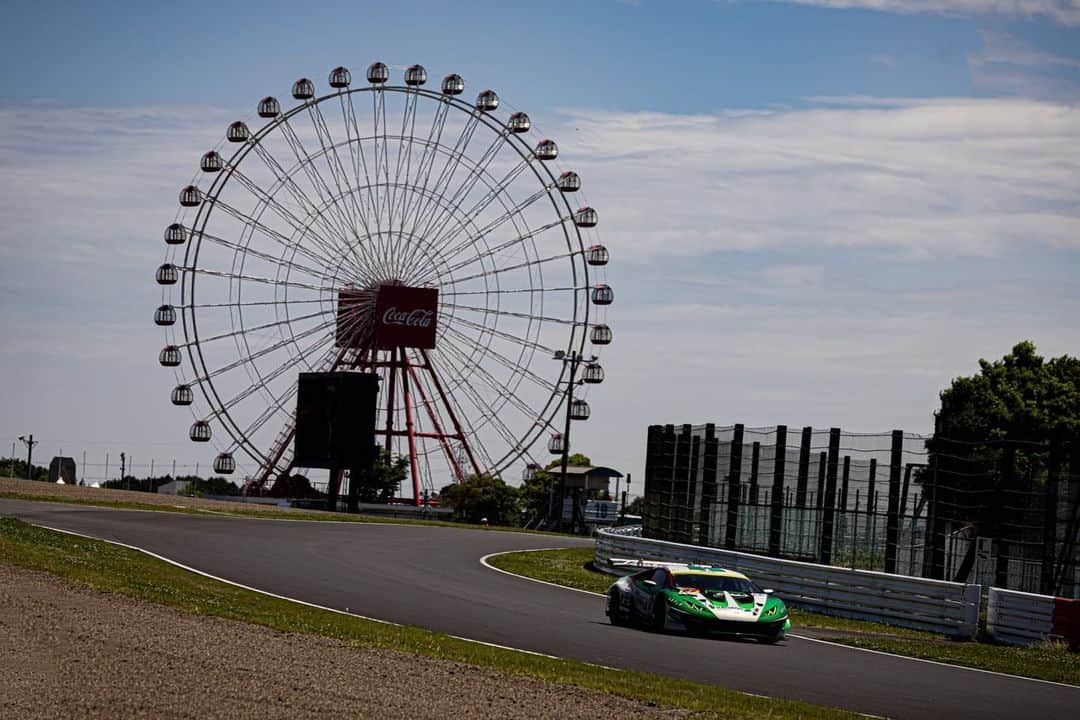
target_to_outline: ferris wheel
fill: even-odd
[[[167,334],[158,362],[177,373],[170,402],[193,410],[190,440],[216,444],[215,473],[242,472],[255,487],[300,470],[292,463],[298,377],[303,372],[361,371],[380,375],[376,438],[384,453],[409,457],[413,497],[476,473],[500,474],[520,460],[532,463],[531,447],[560,424],[560,409],[581,421],[590,415],[579,384],[602,382],[603,371],[592,355],[613,339],[603,316],[614,295],[601,276],[609,253],[596,237],[597,211],[583,202],[579,175],[557,168],[558,147],[552,139],[539,139],[526,112],[507,112],[494,90],[484,90],[466,103],[464,79],[453,73],[431,90],[424,66],[409,66],[396,86],[387,65],[377,62],[367,68],[366,84],[354,84],[348,68],[332,69],[324,95],[305,77],[292,84],[290,108],[268,95],[257,104],[257,122],[233,121],[219,145],[202,156],[195,179],[180,190],[178,215],[165,231],[166,258],[155,274],[163,295],[153,319]],[[568,354],[591,358],[578,378],[569,377],[566,363],[551,361]]]

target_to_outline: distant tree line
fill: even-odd
[[[15,459],[8,457],[0,458],[0,477],[11,477],[19,479],[26,479],[27,475],[26,468],[27,468],[25,460]],[[32,467],[32,475],[30,479],[37,481],[48,481],[49,477],[48,468],[34,464]]]
[[[103,488],[118,489],[155,493],[159,492],[160,487],[175,480],[188,483],[187,488],[181,490],[180,494],[200,497],[205,495],[220,496],[236,496],[240,494],[240,487],[224,477],[216,476],[205,478],[193,475],[173,476],[167,474],[162,476],[143,478],[139,478],[129,475],[120,478],[108,480],[101,484]]]

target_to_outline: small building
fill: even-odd
[[[568,466],[566,474],[566,489],[571,490],[584,490],[587,497],[594,498],[605,495],[611,496],[612,492],[610,482],[612,478],[623,478],[623,473],[608,467],[598,466]],[[556,467],[547,471],[557,479],[561,477],[561,467]]]
[[[611,478],[623,478],[623,473],[608,467],[600,466],[568,466],[566,476],[566,487],[567,493],[563,503],[563,520],[580,531],[591,532],[597,527],[616,524],[618,520],[618,503],[610,499],[615,494],[610,485]],[[561,478],[561,468],[556,467],[548,471],[556,478]]]
[[[77,484],[76,467],[74,459],[70,457],[54,456],[51,461],[49,467],[49,482],[73,485]]]
[[[174,495],[187,494],[190,486],[190,481],[186,480],[175,480],[175,479],[159,486],[157,490],[157,494],[163,494]]]

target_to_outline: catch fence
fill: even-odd
[[[966,443],[897,431],[869,434],[806,427],[792,432],[785,426],[753,428],[709,425],[650,426],[645,473],[643,532],[645,537],[855,568],[1075,597],[1080,596],[1077,535],[1080,530],[1078,462],[1074,447],[1055,448],[1029,443]]]

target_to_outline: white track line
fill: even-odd
[[[104,542],[136,551],[192,573],[229,585],[278,599],[321,610],[395,627],[414,627],[399,623],[371,617],[348,611],[325,606],[274,593],[220,577],[197,569],[137,546],[36,523],[30,523],[41,528],[68,535]],[[569,659],[535,651],[513,647],[435,631],[427,630],[459,640],[480,645],[536,656],[559,660]],[[577,661],[591,666],[614,670],[621,670],[583,661]]]
[[[1065,683],[970,667],[926,659],[911,657],[883,651],[857,647],[821,639],[789,633],[785,637],[818,643],[849,650],[887,656],[913,662],[918,662],[956,669],[999,676],[1062,687],[1080,691],[1078,686]],[[481,564],[491,570],[525,580],[563,589],[600,597],[607,597],[602,594],[561,585],[518,574],[492,566],[487,560],[492,557],[520,552],[536,552],[544,550],[558,550],[564,548],[549,548],[518,551],[508,551],[493,553],[485,556],[480,559]]]
[[[795,637],[802,640],[844,648],[849,650],[887,656],[914,662],[918,662],[967,671],[981,673],[1067,688],[1080,691],[1080,687],[1070,684],[1000,672],[931,660],[900,655],[893,653],[865,648],[856,647],[817,638],[799,635],[793,635],[789,633],[787,637]]]
[[[492,565],[488,562],[490,558],[502,555],[514,554],[521,552],[538,552],[556,550],[563,550],[568,548],[562,547],[555,547],[551,548],[540,548],[524,550],[503,551],[499,552],[491,553],[480,558],[480,563],[485,567],[496,572],[537,583],[557,588],[599,597],[605,597],[604,594],[597,593],[554,583],[522,575],[501,569]]]

